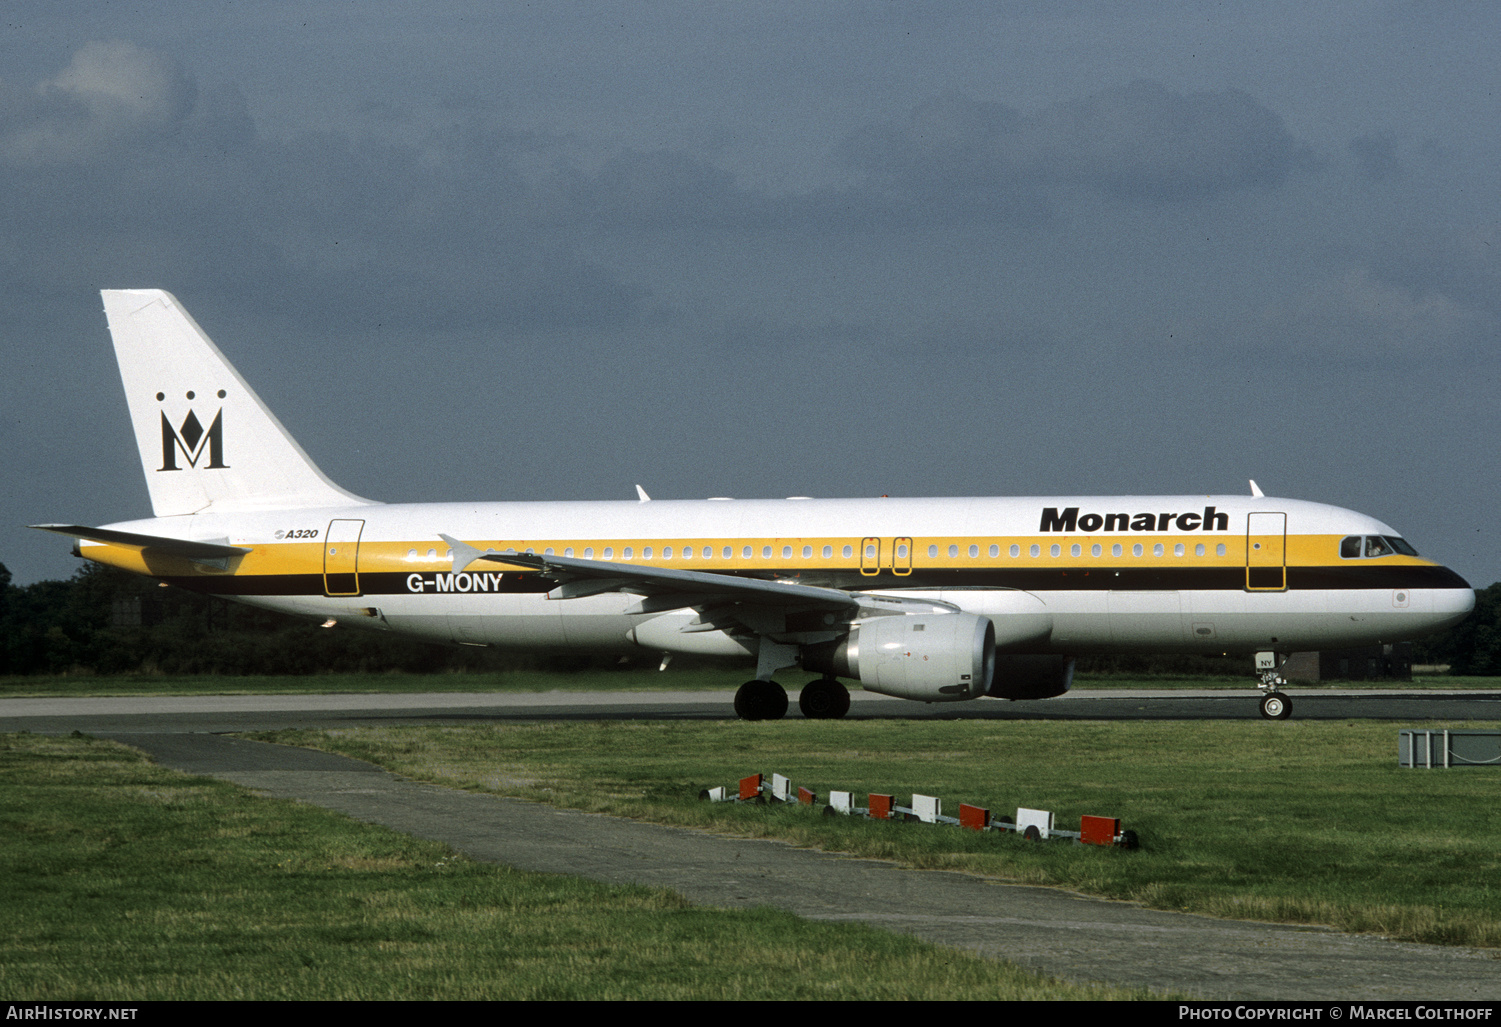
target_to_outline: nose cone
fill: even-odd
[[[1432,631],[1439,631],[1453,626],[1464,620],[1474,608],[1476,600],[1475,591],[1455,575],[1463,587],[1436,589],[1428,590],[1429,596],[1428,610],[1430,619],[1427,627]]]
[[[1438,589],[1433,595],[1433,612],[1445,620],[1437,628],[1451,628],[1462,620],[1469,616],[1469,612],[1475,608],[1475,589]]]

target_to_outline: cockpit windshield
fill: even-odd
[[[1340,547],[1340,557],[1345,559],[1366,558],[1376,558],[1394,555],[1401,555],[1415,557],[1419,555],[1414,547],[1403,538],[1395,536],[1348,536],[1342,540]]]

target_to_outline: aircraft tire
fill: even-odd
[[[788,709],[788,698],[784,689],[773,681],[752,680],[745,683],[737,691],[734,705],[737,715],[742,719],[753,721],[782,719]]]
[[[1290,700],[1285,694],[1274,691],[1264,695],[1260,702],[1260,710],[1262,718],[1278,720],[1284,720],[1290,717],[1292,708]]]
[[[850,696],[847,688],[835,678],[824,677],[811,682],[803,687],[800,694],[799,707],[804,717],[808,719],[840,719],[846,715],[850,707]]]

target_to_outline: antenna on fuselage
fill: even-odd
[[[1250,479],[1249,482],[1252,496],[1258,498],[1262,498],[1264,494],[1257,484],[1254,479]]]

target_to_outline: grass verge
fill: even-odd
[[[233,785],[156,768],[136,751],[103,740],[22,735],[0,736],[0,981],[0,993],[13,1000],[458,999],[663,999],[952,998],[1027,999],[1157,997],[1060,983],[1001,964],[866,928],[812,923],[775,910],[723,911],[695,907],[668,891],[605,885],[466,861],[449,849],[302,804],[260,798]]]
[[[1496,771],[1484,768],[1436,771],[1397,768],[1395,725],[1367,722],[1189,722],[799,721],[778,722],[598,722],[280,732],[270,738],[365,758],[415,779],[726,833],[778,837],[800,845],[894,860],[917,867],[954,869],[1218,916],[1321,925],[1421,942],[1501,948],[1501,813],[1495,804]],[[817,815],[816,811],[699,802],[697,792],[757,772],[779,772],[824,796],[830,789],[870,792],[937,794],[952,812],[962,800],[1006,813],[1020,806],[1055,810],[1061,827],[1076,828],[1079,814],[1115,816],[1141,835],[1143,849],[1134,853],[1060,843],[1030,844],[1014,836]]]
[[[468,693],[578,691],[688,691],[734,689],[754,674],[742,667],[659,672],[654,669],[587,670],[571,673],[525,670],[492,673],[412,674],[408,673],[263,676],[163,676],[141,675],[95,676],[0,676],[0,698],[195,695],[296,694],[393,694],[450,692]]]

